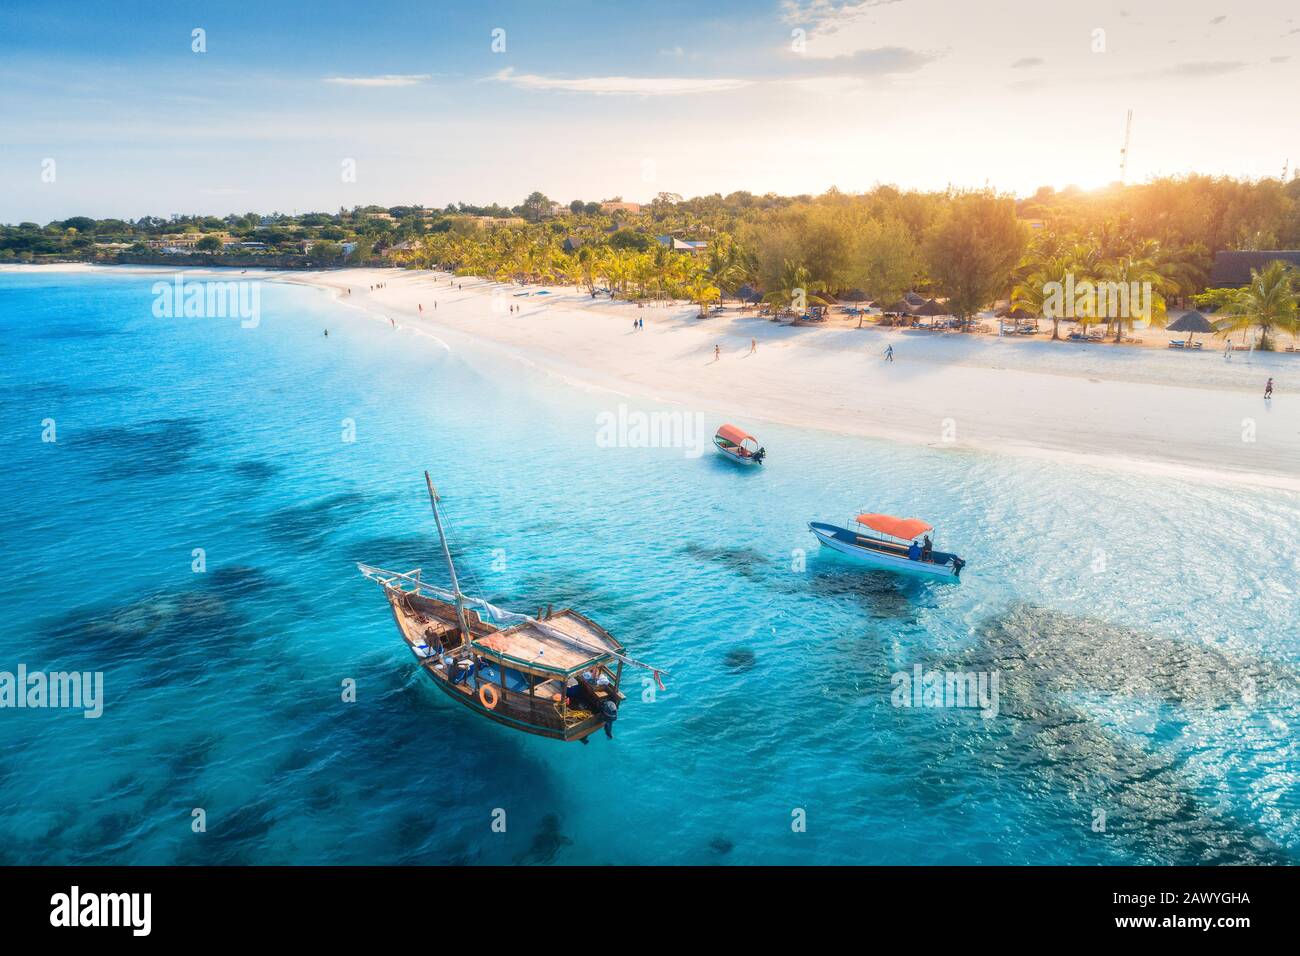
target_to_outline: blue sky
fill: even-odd
[[[48,220],[76,214],[130,217],[188,212],[301,211],[373,203],[518,202],[534,188],[557,199],[650,198],[658,192],[862,190],[880,181],[921,188],[988,185],[1025,193],[1042,184],[1096,186],[1117,178],[1125,112],[1135,111],[1129,180],[1190,170],[1260,177],[1300,164],[1300,119],[1280,91],[1300,89],[1300,10],[1281,0],[1056,3],[1016,0],[993,4],[930,0],[720,0],[639,4],[610,2],[162,3],[4,2],[0,16],[0,221]],[[206,33],[206,52],[191,51],[194,28]],[[505,30],[505,51],[492,51],[492,30]]]

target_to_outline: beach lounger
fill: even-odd
[[[1179,340],[1172,340],[1168,343],[1168,347],[1172,349],[1181,349],[1186,347],[1186,342]]]

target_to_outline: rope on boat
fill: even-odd
[[[607,655],[625,664],[652,671],[661,689],[665,689],[661,677],[671,675],[662,669],[612,650],[587,644],[549,625],[544,621],[532,616],[502,609],[481,598],[461,594],[461,599],[464,603],[485,611],[495,621],[512,625],[530,623],[557,640],[595,655]],[[359,562],[357,566],[365,577],[387,586],[396,578],[415,584],[415,591],[425,591],[447,603],[454,603],[457,597],[453,592],[422,581],[410,574],[380,569]]]

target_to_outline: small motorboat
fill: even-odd
[[[714,444],[725,457],[747,466],[761,464],[766,453],[764,448],[760,446],[755,438],[736,426],[724,423],[718,430],[714,438]]]
[[[861,513],[853,520],[856,530],[819,522],[809,522],[809,528],[822,545],[877,568],[956,581],[966,562],[955,554],[933,550],[930,535],[934,530],[932,524],[916,518],[904,518],[872,513]]]

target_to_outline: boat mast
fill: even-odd
[[[464,604],[464,596],[460,589],[457,575],[449,550],[438,507],[439,497],[431,482],[429,474],[426,470],[424,474],[442,550],[450,575],[455,602],[457,617],[464,641],[468,643],[473,638],[465,615]]]

